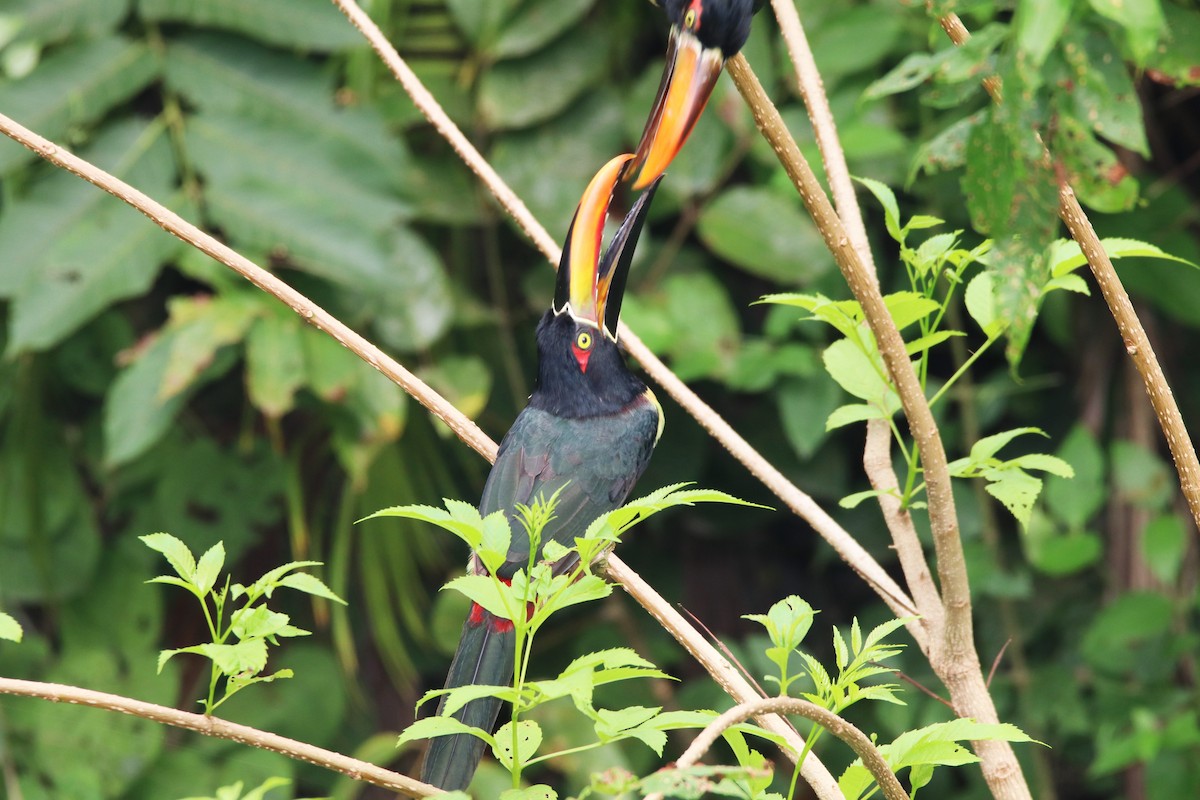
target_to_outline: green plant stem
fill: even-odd
[[[966,372],[971,366],[993,343],[998,340],[1001,334],[997,333],[990,337],[971,354],[959,367],[955,372],[929,401],[930,407],[934,406],[937,402]]]

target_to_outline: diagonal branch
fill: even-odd
[[[306,762],[414,798],[434,796],[442,790],[396,772],[322,748],[219,718],[179,710],[117,695],[65,685],[0,677],[0,694],[31,697],[114,711],[219,738],[227,739],[277,753],[296,760]]]
[[[34,151],[47,160],[75,174],[134,207],[168,232],[242,275],[260,288],[284,302],[302,317],[333,337],[357,355],[393,380],[453,429],[461,439],[490,461],[494,461],[497,445],[460,411],[394,360],[287,284],[136,189],[0,114],[0,131]],[[676,627],[668,627],[669,632],[695,655],[721,685],[727,685],[722,676],[736,673],[736,669],[711,648],[696,648],[693,642],[704,639],[694,628],[675,614],[666,601],[615,556],[609,556],[609,574],[658,620],[672,620]],[[813,766],[810,771],[806,760],[805,775],[822,800],[838,798],[835,782],[824,766],[810,756]],[[789,733],[779,730],[800,753],[804,741],[793,729]]]
[[[619,328],[619,337],[626,348],[653,380],[661,386],[736,458],[795,513],[810,524],[857,573],[874,589],[897,616],[910,616],[917,612],[912,600],[865,549],[809,496],[792,483],[657,358],[623,322]],[[354,0],[332,0],[364,35],[425,116],[479,176],[553,265],[557,265],[562,251],[541,225],[461,132],[411,70],[385,36]]]
[[[1086,258],[1125,345],[1126,350],[1142,379],[1169,448],[1179,476],[1181,488],[1190,508],[1195,525],[1200,528],[1200,461],[1170,386],[1150,342],[1114,267],[1089,219],[1080,205],[1072,188],[1060,171],[1058,178],[1059,198],[1059,214]],[[963,46],[970,38],[970,33],[957,15],[949,14],[938,20],[943,29],[956,46]],[[995,102],[1002,101],[999,82],[995,76],[989,76],[983,84]]]

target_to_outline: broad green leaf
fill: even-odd
[[[349,387],[354,384],[359,373],[358,366],[360,359],[332,337],[313,327],[305,325],[301,327],[298,334],[304,355],[305,383],[312,392],[326,402],[336,402],[344,397]]]
[[[1068,96],[1074,103],[1075,117],[1106,140],[1123,146],[1148,158],[1149,153],[1140,101],[1125,63],[1109,36],[1095,29],[1082,28],[1068,32],[1064,39],[1063,54],[1071,74],[1073,87]],[[1132,6],[1146,4],[1149,0],[1133,0],[1121,5]],[[1158,0],[1150,0],[1155,6]]]
[[[191,579],[200,595],[206,595],[215,585],[220,571],[224,564],[225,558],[225,552],[222,541],[218,543],[205,552],[196,565],[195,570]]]
[[[938,302],[919,293],[910,291],[905,291],[887,294],[884,298],[885,304],[898,329],[902,330],[913,323],[925,319],[938,310],[939,306]]]
[[[788,378],[777,387],[775,394],[783,430],[789,444],[802,459],[809,459],[827,439],[826,421],[844,398],[839,387],[833,381],[796,378]]]
[[[495,734],[492,749],[497,759],[505,768],[512,770],[517,763],[525,764],[535,755],[542,742],[543,736],[540,726],[531,720],[518,720],[515,729],[511,722],[504,724]]]
[[[604,36],[604,30],[591,26],[577,28],[550,46],[522,59],[501,62],[485,72],[479,81],[478,107],[480,116],[489,129],[498,130],[528,127],[548,119],[562,111],[604,75],[607,65],[606,49],[590,46],[597,36]]]
[[[523,0],[447,0],[446,7],[460,29],[471,43],[485,50],[499,33],[507,20],[511,19],[523,4]]]
[[[14,617],[4,612],[0,612],[0,639],[7,640],[20,643],[24,634],[21,626]]]
[[[231,37],[212,34],[188,34],[168,41],[165,74],[168,85],[205,113],[243,120],[238,131],[253,130],[251,119],[292,129],[284,153],[295,152],[295,139],[304,138],[322,153],[318,163],[306,165],[304,175],[325,175],[334,170],[343,176],[338,182],[406,194],[410,184],[411,158],[401,139],[391,134],[380,112],[366,106],[341,107],[334,101],[334,75],[309,60]],[[414,191],[429,191],[429,187],[416,187]]]
[[[1141,65],[1150,56],[1164,31],[1164,20],[1162,8],[1158,0],[1089,0],[1090,5],[1099,14],[1115,22],[1124,29],[1136,61]]]
[[[303,341],[300,335],[301,323],[299,317],[292,314],[269,314],[255,320],[249,331],[246,342],[246,380],[248,393],[252,403],[268,417],[279,418],[292,409],[296,392],[304,383],[306,377]]]
[[[1014,23],[1018,48],[1027,55],[1033,67],[1040,67],[1056,45],[1070,15],[1074,0],[1018,0]]]
[[[450,589],[459,592],[492,614],[503,619],[511,619],[517,608],[524,614],[524,604],[510,589],[488,575],[464,575],[450,581],[443,586],[443,590]]]
[[[908,55],[881,78],[875,80],[865,89],[862,96],[863,101],[874,100],[908,91],[920,85],[931,78],[939,68],[943,60],[935,54],[916,52]]]
[[[1130,210],[1138,199],[1138,182],[1121,163],[1111,147],[1097,140],[1096,135],[1080,120],[1068,115],[1061,115],[1049,146],[1061,163],[1067,177],[1082,203],[1091,208],[1106,213],[1117,213]]]
[[[1168,586],[1175,583],[1188,549],[1188,534],[1179,517],[1172,514],[1164,514],[1153,519],[1143,530],[1141,540],[1141,550],[1146,563],[1159,581]]]
[[[840,8],[837,13],[826,16],[810,34],[814,60],[820,65],[823,78],[828,82],[875,65],[891,52],[903,28],[901,16],[893,14],[882,14],[872,6],[852,6]]]
[[[473,735],[490,744],[495,741],[491,734],[481,729],[466,725],[455,718],[437,716],[418,720],[403,731],[397,741],[397,747],[411,741],[442,736],[464,733]]]
[[[847,339],[841,339],[830,345],[823,353],[823,361],[828,372],[843,389],[853,396],[892,411],[899,408],[899,398],[883,376],[881,363],[869,357],[854,343]]]
[[[190,584],[195,585],[196,562],[192,553],[185,543],[170,534],[161,532],[138,537],[147,547],[163,555],[179,577]]]
[[[989,338],[996,336],[1003,330],[1007,323],[998,317],[995,296],[995,275],[985,271],[978,274],[968,283],[964,296],[966,307],[971,316]]]
[[[492,390],[492,372],[481,358],[474,356],[450,356],[438,359],[436,363],[418,370],[418,376],[445,398],[456,408],[470,419],[476,419],[486,406]]]
[[[1099,537],[1093,533],[1079,530],[1061,531],[1044,515],[1035,511],[1026,526],[1022,540],[1029,561],[1038,570],[1051,576],[1064,576],[1078,573],[1094,565],[1103,555],[1104,547]]]
[[[244,640],[252,638],[265,638],[280,635],[289,627],[289,619],[288,615],[273,611],[261,605],[252,607],[248,606],[239,609],[232,614],[230,620],[230,628],[238,638]]]
[[[1155,453],[1138,443],[1125,440],[1117,440],[1112,443],[1109,459],[1114,484],[1127,500],[1141,508],[1153,511],[1163,511],[1177,489],[1173,470]]]
[[[502,792],[499,796],[499,800],[557,800],[558,794],[549,786],[542,784],[534,785],[513,789],[508,789]]]
[[[1084,632],[1079,650],[1088,665],[1106,675],[1119,675],[1124,672],[1143,668],[1147,641],[1169,634],[1174,616],[1171,599],[1157,592],[1133,591],[1121,595],[1093,616],[1090,624]]]
[[[735,187],[725,191],[703,208],[698,223],[698,232],[705,245],[717,255],[752,274],[789,285],[806,283],[825,273],[830,265],[828,254],[813,223],[800,209],[798,201],[763,188]]]
[[[143,89],[158,76],[157,62],[147,46],[118,37],[106,37],[65,46],[57,50],[24,79],[0,85],[0,106],[8,116],[52,141],[61,140],[72,126],[90,124]],[[36,154],[6,137],[0,144],[0,174],[6,174],[16,167],[37,158]]]
[[[913,159],[908,176],[908,183],[912,183],[919,172],[923,171],[929,175],[958,168],[966,163],[967,144],[975,128],[979,125],[987,123],[987,111],[979,111],[954,123],[928,141],[921,145]]]
[[[0,37],[0,49],[27,42],[39,45],[54,43],[78,36],[92,38],[111,32],[128,13],[130,0],[9,0],[4,5],[4,22],[12,27],[9,38]]]
[[[438,697],[445,698],[445,704],[441,711],[442,715],[452,715],[469,703],[475,700],[492,697],[511,703],[516,699],[516,691],[513,687],[506,685],[495,685],[470,684],[450,689],[430,690],[417,703],[417,708]]]
[[[1104,505],[1107,499],[1104,453],[1088,429],[1081,425],[1076,425],[1063,441],[1058,451],[1058,456],[1071,465],[1075,474],[1075,478],[1068,480],[1051,475],[1046,481],[1045,498],[1048,509],[1071,529],[1082,529],[1086,524]]]
[[[1074,479],[1074,472],[1069,463],[1057,457],[1048,454],[1038,453],[1033,453],[1019,456],[1008,463],[1023,469],[1034,469],[1044,471],[1065,479]]]
[[[1166,20],[1165,31],[1166,46],[1155,48],[1146,58],[1146,66],[1156,74],[1156,80],[1173,81],[1177,87],[1200,85],[1200,62],[1190,44],[1200,40],[1200,11],[1168,3],[1162,9]]]
[[[674,371],[684,380],[725,375],[731,369],[734,356],[741,348],[741,324],[728,289],[710,272],[705,270],[671,274],[662,283],[658,292],[640,302],[625,302],[624,319],[639,330],[657,326],[666,334],[657,343],[657,351],[668,356]],[[705,325],[695,325],[696,319],[705,319]]]
[[[134,361],[118,375],[105,399],[104,418],[105,462],[111,468],[132,460],[156,442],[166,431],[186,402],[189,395],[202,384],[229,369],[233,363],[232,352],[218,353],[214,362],[186,387],[186,391],[165,397],[162,392],[178,333],[178,330],[166,330],[153,338],[133,355]]]
[[[6,209],[0,228],[0,293],[13,297],[8,348],[9,355],[53,346],[116,301],[146,292],[164,263],[183,246],[135,210],[64,172],[36,187],[25,200]],[[97,154],[140,188],[179,209],[180,196],[172,197],[175,177],[169,142],[162,125],[143,126],[130,123],[108,128],[96,143]],[[38,234],[53,224],[53,234],[42,239]]]
[[[521,5],[517,12],[509,18],[498,38],[489,49],[492,56],[502,59],[529,55],[546,44],[581,19],[594,4],[596,0],[530,0]]]
[[[523,199],[533,214],[555,235],[562,235],[567,229],[580,196],[597,169],[615,154],[623,151],[622,99],[614,90],[601,89],[553,120],[525,131],[505,133],[497,136],[491,154],[491,163],[516,194]]]
[[[166,400],[190,389],[212,363],[218,350],[224,347],[240,343],[255,320],[264,313],[263,302],[258,296],[242,292],[222,296],[189,298],[181,295],[170,301],[171,318],[167,327],[175,334],[171,339],[170,352],[158,393],[160,398]]]
[[[274,45],[305,50],[324,51],[343,50],[364,44],[361,36],[333,4],[315,0],[257,0],[250,4],[235,0],[138,0],[139,15],[146,20],[156,22],[183,22],[199,27],[215,27],[237,32]]]

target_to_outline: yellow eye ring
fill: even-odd
[[[688,29],[692,29],[696,22],[696,13],[694,9],[688,9],[684,17],[684,26]]]
[[[586,331],[580,331],[576,338],[576,346],[581,350],[588,350],[592,345],[592,335]]]

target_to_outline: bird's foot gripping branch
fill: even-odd
[[[593,567],[630,527],[656,513],[675,506],[711,502],[752,505],[722,492],[690,488],[680,484],[663,488],[598,517],[570,547],[543,537],[543,529],[554,516],[558,495],[536,498],[530,506],[520,505],[512,522],[500,511],[483,517],[473,505],[446,499],[444,508],[416,505],[383,509],[367,519],[396,516],[426,521],[450,531],[468,544],[472,551],[472,572],[449,582],[446,587],[463,593],[473,604],[464,632],[473,624],[488,626],[508,650],[503,685],[472,683],[427,693],[419,703],[440,697],[439,714],[418,721],[402,734],[400,741],[454,736],[479,742],[479,754],[486,746],[511,775],[514,791],[520,787],[523,771],[534,764],[629,739],[639,740],[661,756],[669,729],[705,727],[716,715],[709,712],[663,712],[661,708],[634,706],[612,709],[595,706],[594,690],[619,681],[670,677],[629,648],[617,648],[589,653],[574,660],[552,680],[530,680],[530,655],[534,638],[551,616],[568,607],[608,597],[613,588],[593,572]],[[537,706],[567,697],[594,728],[594,740],[559,752],[545,752],[542,728],[529,715]],[[513,572],[505,570],[515,539],[529,537],[527,564]],[[542,798],[555,796],[547,786],[535,786],[505,799],[525,796]],[[493,733],[493,721],[502,702],[511,705],[511,718]],[[449,750],[458,761],[477,759],[469,745]],[[473,660],[498,657],[484,644],[471,651]],[[726,770],[726,777],[750,780],[752,774]],[[743,765],[742,770],[763,771],[762,762]]]

